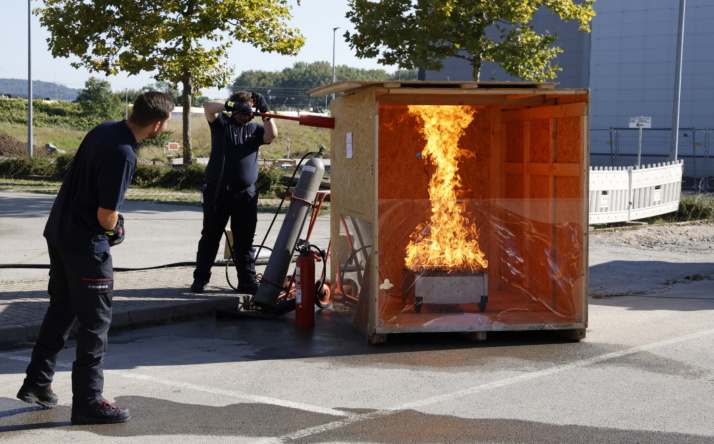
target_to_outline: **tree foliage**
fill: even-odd
[[[592,5],[595,0],[385,0],[378,2],[367,0],[350,0],[351,10],[346,14],[355,27],[355,33],[346,32],[344,36],[359,58],[376,58],[381,63],[409,68],[422,68],[441,71],[445,57],[456,57],[469,61],[473,67],[473,80],[478,81],[482,61],[496,62],[509,74],[526,80],[541,81],[554,78],[560,68],[551,62],[562,50],[554,44],[558,36],[547,32],[537,35],[532,26],[533,14],[543,6],[566,21],[577,20],[580,31],[590,32],[589,23],[595,14]]]
[[[85,88],[81,90],[77,97],[77,101],[80,105],[83,115],[98,118],[100,121],[105,120],[115,120],[119,119],[123,112],[121,100],[117,96],[111,89],[111,85],[108,81],[99,79],[95,77],[91,77],[85,83]]]
[[[278,71],[273,72],[253,70],[242,72],[236,79],[233,84],[232,90],[242,90],[258,92],[265,95],[272,109],[282,109],[286,108],[320,110],[325,103],[323,98],[316,98],[309,96],[306,91],[328,84],[332,82],[332,65],[324,60],[311,63],[297,62],[291,67]],[[416,80],[418,75],[417,70],[400,70],[391,74],[381,69],[375,69],[367,70],[341,65],[335,67],[335,80],[379,81],[398,80]]]
[[[184,163],[191,163],[190,121],[189,117],[193,94],[205,88],[225,86],[233,69],[224,63],[228,49],[236,42],[248,43],[266,52],[295,55],[304,43],[304,37],[296,30],[283,23],[291,17],[287,0],[95,0],[44,0],[44,7],[36,9],[41,24],[51,32],[48,41],[50,51],[54,57],[76,56],[81,61],[71,63],[76,67],[85,67],[91,71],[112,75],[122,72],[132,75],[142,72],[153,72],[155,80],[183,86],[182,99],[184,110]]]

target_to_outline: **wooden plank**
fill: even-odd
[[[514,100],[507,100],[504,95],[481,95],[471,94],[464,90],[452,90],[447,93],[438,93],[433,90],[428,90],[424,93],[397,94],[390,90],[388,94],[378,96],[379,104],[400,105],[462,105],[491,106],[500,108],[515,107],[519,108],[530,106],[554,106],[557,104],[555,99],[540,95],[535,95]]]
[[[551,96],[556,95],[576,95],[581,94],[585,91],[572,89],[564,90],[548,90],[546,91],[534,88],[519,89],[516,95],[513,89],[493,88],[495,89],[479,88],[445,88],[425,87],[413,88],[402,86],[402,87],[388,90],[390,94],[429,94],[448,95],[457,94],[480,95],[496,95],[501,96],[506,99],[510,97],[519,98],[537,95]]]
[[[553,165],[553,175],[563,177],[583,177],[582,170],[580,165],[575,163],[557,163]]]
[[[555,90],[556,83],[512,82],[466,82],[444,81],[403,81],[399,82],[349,81],[343,81],[322,86],[308,91],[311,96],[316,97],[332,94],[344,94],[359,89],[371,87],[405,88],[416,89],[431,88],[443,91],[452,88],[475,90],[506,89],[511,91],[517,89],[548,90],[549,92],[562,91],[574,91],[572,90]]]
[[[513,110],[504,112],[503,121],[509,121],[535,120],[548,119],[556,119],[571,116],[585,116],[588,110],[586,103],[573,103],[553,106],[519,110]]]
[[[331,84],[316,88],[307,92],[314,97],[319,97],[332,94],[343,94],[347,92],[366,87],[370,82],[341,82],[337,83]]]

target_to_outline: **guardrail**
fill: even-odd
[[[672,212],[678,209],[681,192],[683,169],[683,160],[638,167],[591,167],[589,179],[589,224],[600,224],[618,222],[626,222]]]

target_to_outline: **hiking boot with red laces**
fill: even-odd
[[[24,384],[23,385],[17,394],[17,398],[23,401],[31,404],[35,403],[46,408],[52,408],[56,406],[58,402],[58,396],[52,391],[51,387],[41,388],[32,388]]]
[[[92,402],[87,406],[82,406],[72,405],[71,423],[74,425],[95,424],[107,424],[124,422],[130,420],[130,413],[128,409],[119,408],[116,404],[111,404],[105,400]]]

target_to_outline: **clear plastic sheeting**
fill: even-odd
[[[488,266],[479,270],[466,270],[441,266],[418,266],[412,269],[406,262],[407,247],[412,240],[414,228],[429,216],[430,205],[428,200],[416,201],[389,199],[379,201],[379,228],[376,236],[379,247],[375,253],[370,243],[373,239],[371,224],[354,218],[342,217],[338,246],[334,252],[337,256],[338,272],[335,288],[336,301],[344,301],[357,315],[355,321],[360,329],[376,328],[392,333],[403,331],[446,330],[563,329],[576,328],[584,322],[586,302],[585,248],[583,226],[567,222],[552,224],[537,215],[546,213],[542,209],[553,204],[536,200],[518,203],[511,201],[460,202],[478,225],[479,243]],[[577,200],[558,201],[558,206],[581,206]],[[451,244],[439,248],[448,249],[459,247]],[[526,210],[533,214],[529,218],[521,212]],[[374,312],[374,322],[370,318],[370,311]],[[521,213],[512,210],[515,205]]]
[[[470,202],[464,206],[474,208],[470,215],[478,222],[479,242],[488,266],[479,270],[465,270],[444,265],[440,267],[417,267],[410,269],[405,262],[405,251],[411,239],[410,227],[418,225],[428,212],[429,201],[380,200],[379,211],[379,267],[378,271],[379,303],[379,324],[383,327],[406,328],[417,326],[490,326],[493,330],[501,327],[518,325],[524,328],[535,328],[534,324],[563,326],[580,323],[583,319],[584,287],[582,228],[566,223],[553,226],[536,218],[527,218],[505,208],[506,202]],[[538,202],[530,202],[526,207],[537,211]],[[458,248],[458,245],[447,244],[438,246],[444,249]]]

